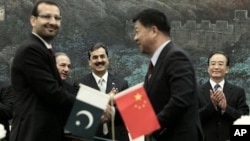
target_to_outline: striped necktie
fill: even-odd
[[[216,84],[214,87],[214,91],[218,90],[217,89],[221,87],[219,84]]]

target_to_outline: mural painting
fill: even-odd
[[[73,0],[53,0],[62,6],[62,27],[60,32],[53,44],[56,51],[61,51],[65,52],[70,56],[72,63],[72,69],[70,81],[72,83],[90,71],[87,60],[87,51],[95,42],[102,42],[106,44],[109,50],[110,66],[109,70],[114,73],[118,73],[128,81],[130,86],[132,86],[144,80],[147,69],[148,56],[144,56],[140,53],[139,49],[133,40],[133,25],[130,19],[138,12],[149,7],[156,8],[163,11],[168,17],[172,27],[171,32],[172,40],[179,46],[185,49],[191,56],[196,70],[197,78],[197,83],[202,84],[208,80],[207,65],[207,58],[210,52],[218,50],[222,50],[230,56],[231,62],[230,71],[226,79],[232,83],[244,88],[247,94],[248,103],[250,106],[250,59],[249,54],[250,40],[250,1],[246,0],[148,0]],[[31,31],[31,27],[29,23],[29,18],[32,7],[38,0],[0,0],[0,81],[10,81],[9,74],[10,61],[14,54],[17,47],[26,37]]]

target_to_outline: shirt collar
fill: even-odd
[[[223,89],[225,82],[224,78],[221,82],[217,83],[215,82],[211,79],[210,78],[210,83],[213,89],[215,85],[218,84],[219,84],[222,89]]]
[[[160,54],[163,49],[171,40],[169,40],[167,41],[160,46],[153,55],[151,59],[151,61],[154,67],[158,59]]]
[[[101,78],[104,79],[105,82],[107,82],[108,76],[108,71],[106,71],[104,75],[101,77],[97,76],[93,71],[92,74],[94,77],[94,79],[96,80],[97,84],[98,82]]]
[[[52,49],[52,45],[47,43],[44,39],[34,32],[32,32],[32,34],[38,37],[45,45],[47,49]]]

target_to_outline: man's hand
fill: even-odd
[[[218,90],[214,92],[211,90],[210,91],[210,98],[216,109],[217,105],[218,106],[224,111],[225,111],[227,104],[225,95],[222,90],[222,89],[219,88]]]
[[[101,117],[101,122],[103,123],[109,121],[111,118],[113,110],[112,109],[110,105],[108,104],[105,110],[104,111],[103,115]]]
[[[222,109],[221,110],[225,112],[227,106],[227,102],[225,96],[226,95],[224,95],[221,101],[220,101],[218,106]]]

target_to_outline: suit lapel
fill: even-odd
[[[50,62],[50,67],[52,68],[52,72],[55,77],[61,86],[62,84],[63,86],[63,83],[61,79],[60,75],[56,66],[55,58],[52,57],[49,51],[46,46],[42,41],[42,40],[38,38],[38,37],[33,34],[30,34],[30,40],[33,40],[30,42],[36,41],[37,44],[39,44],[39,46],[41,49],[42,50],[46,52],[47,52],[47,54],[50,59],[49,64]]]
[[[203,90],[202,89],[203,92],[202,93],[207,101],[210,101],[210,91],[212,88],[210,82],[209,81],[205,83],[202,88]]]
[[[232,87],[228,82],[227,84],[227,80],[224,85],[223,91],[227,101],[227,104],[229,102],[232,94]]]
[[[106,91],[106,93],[109,93],[113,87],[113,84],[112,83],[116,84],[116,82],[115,77],[111,74],[109,72],[108,77]],[[93,73],[89,74],[88,80],[86,81],[88,85],[89,86],[97,90],[100,90],[97,83],[96,82],[96,81],[93,75],[91,74]]]
[[[232,93],[232,87],[229,83],[225,82],[223,89],[223,91],[225,95],[227,102],[230,100]],[[209,102],[210,98],[210,91],[209,93],[210,89],[212,89],[210,82],[209,81],[201,88],[203,89],[203,93],[207,101],[208,100]]]
[[[89,83],[87,83],[89,87],[91,87],[97,90],[100,90],[97,83],[96,82],[96,81],[93,75],[91,74],[93,73],[90,73],[87,81]]]
[[[106,93],[109,93],[111,90],[114,87],[113,84],[116,85],[116,82],[114,76],[112,74],[108,73],[108,81],[107,81],[107,88],[106,88]],[[114,83],[112,84],[112,83]]]
[[[151,84],[154,84],[155,80],[156,77],[158,73],[162,66],[163,62],[164,61],[168,61],[165,59],[168,54],[173,47],[173,46],[172,42],[171,42],[167,44],[163,49],[159,56],[157,61],[155,65],[150,79],[148,81],[147,77],[148,78],[146,74],[145,80],[144,83],[145,81],[145,86],[148,91],[150,90],[153,85]]]

